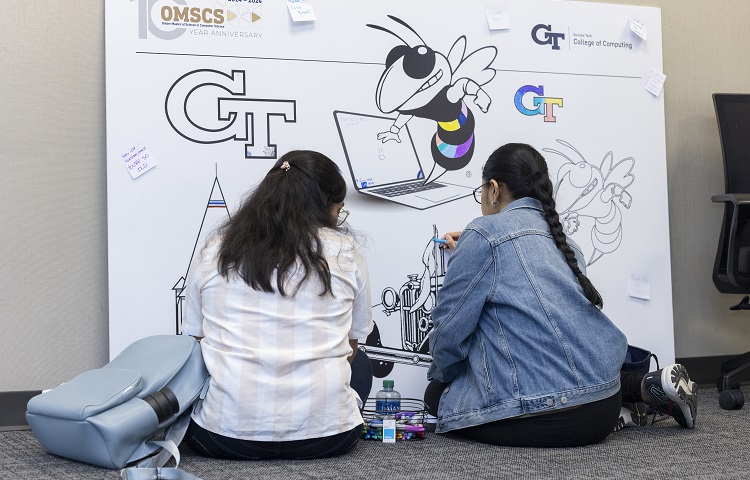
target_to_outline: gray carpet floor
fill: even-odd
[[[182,449],[181,468],[204,479],[282,479],[286,480],[359,478],[374,479],[449,479],[453,480],[554,478],[575,479],[745,479],[750,478],[750,406],[734,411],[720,410],[716,388],[702,388],[700,392],[698,417],[695,430],[681,429],[672,418],[644,427],[631,427],[612,434],[602,443],[592,446],[564,449],[541,449],[494,447],[447,435],[428,434],[425,440],[387,444],[362,440],[351,453],[341,457],[321,460],[244,462],[213,460],[199,457],[186,448]],[[119,479],[118,472],[82,464],[47,454],[29,430],[0,432],[0,479]],[[750,387],[743,387],[743,391],[750,404]]]

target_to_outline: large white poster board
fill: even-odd
[[[587,254],[589,275],[604,297],[606,312],[628,336],[630,343],[649,348],[666,364],[674,358],[663,101],[658,78],[650,75],[662,69],[660,11],[654,8],[553,1],[507,0],[489,8],[485,1],[383,0],[376,2],[317,0],[289,5],[281,0],[112,0],[106,4],[106,46],[110,356],[114,356],[133,341],[146,335],[176,333],[180,324],[182,292],[190,261],[208,234],[237,208],[243,197],[285,151],[298,148],[318,150],[335,160],[351,185],[346,200],[351,226],[366,236],[373,297],[373,314],[379,331],[364,346],[376,361],[376,375],[393,378],[404,396],[421,397],[430,358],[427,345],[436,290],[441,284],[445,266],[431,257],[433,227],[441,233],[460,229],[481,213],[470,192],[481,183],[481,166],[491,151],[505,142],[527,142],[541,150],[547,159],[565,229]],[[434,188],[398,197],[372,193],[379,187],[415,179]]]

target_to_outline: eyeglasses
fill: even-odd
[[[349,211],[344,209],[340,209],[338,215],[337,226],[341,226],[346,220],[350,214],[350,212]]]
[[[481,204],[481,196],[482,188],[490,184],[490,181],[486,183],[481,185],[475,189],[473,190],[473,194],[474,198],[477,203]]]

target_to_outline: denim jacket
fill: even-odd
[[[506,206],[500,213],[477,218],[465,228],[450,259],[437,305],[432,313],[434,328],[430,334],[430,351],[433,361],[428,372],[428,379],[450,384],[443,392],[439,405],[437,431],[444,432],[513,417],[547,412],[597,401],[615,395],[620,387],[619,371],[626,357],[627,339],[603,312],[590,303],[553,239],[539,201],[529,198],[521,198]],[[585,262],[579,247],[569,240],[581,269],[585,274]]]

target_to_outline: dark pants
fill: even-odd
[[[357,443],[361,435],[362,429],[361,424],[350,430],[332,436],[292,441],[257,441],[245,440],[228,437],[211,432],[201,427],[191,420],[185,438],[189,446],[199,455],[216,458],[239,460],[294,459],[310,459],[341,455],[352,449]],[[362,351],[358,351],[352,364],[352,374],[350,385],[358,394],[364,403],[367,399],[372,386],[373,376],[370,361],[366,354]]]
[[[456,430],[450,432],[485,443],[504,446],[525,447],[572,447],[586,445],[600,442],[612,432],[618,420],[621,406],[623,402],[633,403],[642,401],[640,387],[643,374],[635,372],[621,372],[621,390],[614,395],[605,399],[571,408],[544,414],[520,418],[510,418]],[[440,397],[447,385],[432,381],[425,390],[425,402],[431,415],[436,416]]]

